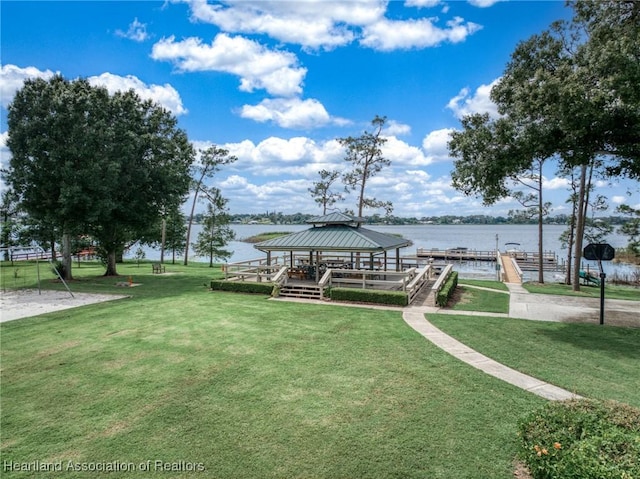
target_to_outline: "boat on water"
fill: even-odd
[[[518,253],[523,251],[520,248],[521,244],[516,242],[508,242],[506,243],[505,244],[506,252],[509,253]]]

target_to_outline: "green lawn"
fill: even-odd
[[[199,463],[206,469],[201,477],[232,478],[512,478],[516,422],[544,400],[482,373],[439,350],[403,323],[400,312],[336,306],[269,301],[266,297],[207,291],[208,280],[222,274],[201,264],[167,266],[167,274],[151,275],[151,263],[119,265],[120,279],[102,277],[101,265],[84,263],[74,270],[73,291],[128,294],[131,298],[0,324],[2,370],[0,447],[3,461],[35,461],[89,464],[111,462],[139,464],[151,460],[151,471],[109,472],[108,477],[199,477],[188,471],[169,473],[154,469],[154,461]],[[468,345],[522,371],[591,397],[608,397],[640,406],[638,359],[639,330],[446,315],[429,315],[430,320]],[[25,265],[17,272],[4,262],[0,271],[3,287],[35,285],[35,267]],[[4,472],[3,477],[61,477],[61,473]],[[63,289],[63,284],[51,282],[52,275],[46,267],[40,271],[46,288]],[[128,277],[142,286],[123,289],[114,284]],[[64,471],[63,477],[96,477],[96,473]]]
[[[151,265],[119,265],[120,273],[143,285],[125,290],[132,298],[2,324],[1,448],[3,461],[80,463],[129,462],[137,465],[148,460],[200,462],[206,470],[202,477],[231,478],[511,478],[518,419],[545,401],[465,365],[427,342],[402,321],[400,312],[270,301],[264,297],[207,291],[204,285],[215,273],[202,265],[167,265],[168,275],[151,275]],[[101,267],[84,265],[75,271],[74,291],[123,293],[112,278],[100,277]],[[153,471],[109,473],[109,477],[194,477],[194,473]],[[64,477],[96,477],[96,473],[64,471]],[[33,473],[5,472],[2,477],[33,477]],[[61,477],[60,472],[41,472],[36,477]]]
[[[581,285],[579,292],[573,292],[571,286],[557,283],[540,284],[536,283],[524,283],[523,286],[526,290],[532,293],[575,296],[596,298],[600,298],[600,286],[590,285],[592,286],[585,286]],[[613,286],[605,284],[605,298],[640,301],[640,289],[629,286]]]
[[[499,281],[487,280],[462,279],[460,278],[458,284],[465,285],[469,285],[498,290],[503,291],[508,291],[508,288],[505,283]]]
[[[469,346],[497,361],[527,374],[590,398],[613,399],[640,407],[640,370],[638,366],[640,359],[640,329],[634,328],[603,327],[598,325],[543,322],[506,318],[429,314],[428,319],[439,328]]]
[[[468,287],[463,284],[459,284],[456,291],[455,297],[456,301],[452,304],[451,309],[459,311],[475,311],[499,313],[509,313],[509,295],[504,293]]]

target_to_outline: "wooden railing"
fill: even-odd
[[[286,266],[282,266],[278,272],[273,276],[272,281],[273,283],[279,287],[281,287],[287,284],[288,276],[287,271],[288,273],[288,267]]]
[[[523,272],[516,259],[517,258],[512,257],[511,260],[513,264],[515,270],[520,279],[520,282],[524,282],[524,276]]]
[[[428,267],[423,268],[407,286],[406,289],[408,296],[408,304],[411,304],[415,298],[426,284],[430,280],[432,276],[433,270],[431,266],[426,266]]]
[[[437,306],[437,296],[444,286],[451,273],[454,265],[450,264],[445,267],[432,287],[434,306]]]

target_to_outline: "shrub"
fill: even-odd
[[[405,292],[389,291],[370,290],[351,288],[337,288],[335,287],[330,289],[330,295],[331,299],[341,301],[349,301],[370,303],[385,304],[401,306],[406,306],[408,303],[408,297]]]
[[[458,282],[458,272],[453,271],[438,294],[436,298],[436,303],[441,307],[445,307],[449,301],[455,290],[457,286]]]
[[[212,280],[210,284],[212,290],[216,290],[232,292],[251,293],[269,295],[271,295],[273,291],[273,284],[269,283],[239,282],[235,281]]]
[[[635,478],[640,477],[640,409],[613,401],[579,400],[571,400],[560,402],[550,402],[524,419],[519,425],[518,432],[521,441],[519,454],[535,479],[584,479],[591,478],[606,479]]]
[[[51,271],[56,277],[57,279],[60,275],[63,278],[67,277],[66,276],[66,270],[65,265],[62,261],[58,260],[51,262],[52,266]],[[57,269],[57,274],[56,272]]]

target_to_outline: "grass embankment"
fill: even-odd
[[[291,232],[266,232],[256,235],[241,239],[241,241],[249,243],[257,243],[277,238],[283,236],[291,234]]]
[[[151,275],[151,265],[119,265],[120,273],[143,285],[129,289],[114,287],[116,279],[100,277],[100,265],[76,267],[73,291],[122,293],[124,289],[132,298],[2,324],[2,417],[1,440],[3,461],[55,461],[140,463],[147,460],[202,463],[207,477],[303,477],[326,478],[359,477],[510,478],[516,446],[515,434],[517,419],[545,401],[466,366],[421,338],[402,321],[400,312],[268,301],[265,297],[207,291],[203,284],[214,275],[211,269],[197,265],[167,265],[167,274]],[[167,477],[167,472],[113,472],[108,477]],[[64,477],[95,477],[95,473],[65,471]],[[33,472],[4,472],[3,477],[33,477]],[[36,477],[60,477],[60,472],[41,472]],[[173,472],[170,477],[194,477],[191,472]]]

